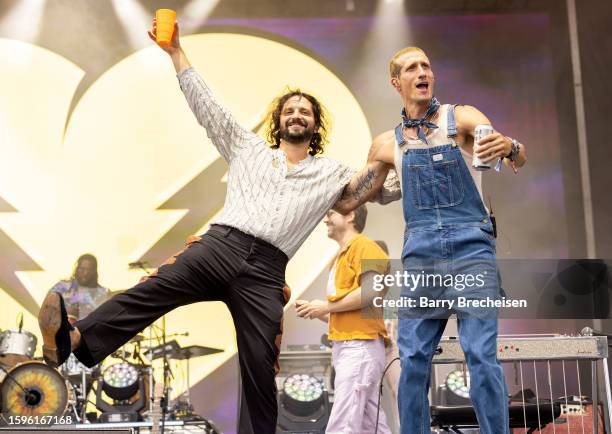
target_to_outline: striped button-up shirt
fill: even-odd
[[[271,149],[263,138],[241,126],[227,109],[221,106],[215,99],[207,85],[192,67],[178,73],[179,83],[190,107],[199,122],[206,130],[209,138],[229,165],[226,199],[222,213],[213,223],[230,226],[268,242],[280,249],[290,258],[338,199],[346,185],[356,171],[336,161],[323,157],[308,156],[291,169],[287,170],[286,155],[281,149]]]

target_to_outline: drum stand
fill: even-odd
[[[154,401],[154,376],[153,359],[153,355],[151,352],[151,357],[149,369],[149,390],[150,396],[148,410],[150,414],[153,411]],[[151,351],[153,343],[153,323],[149,327],[149,346],[148,350]]]
[[[193,411],[190,398],[190,358],[192,357],[188,357],[186,361],[187,361],[187,370],[186,368],[187,374],[187,386],[186,393],[187,403],[187,407],[189,412],[193,412]]]
[[[81,387],[80,394],[77,398],[77,402],[81,404],[82,408],[81,409],[81,414],[80,419],[83,423],[86,419],[87,395],[88,395],[87,384],[86,373],[84,369],[82,369],[81,374]],[[79,417],[77,414],[77,420]]]
[[[161,414],[161,433],[163,434],[165,431],[165,423],[168,410],[170,387],[170,377],[173,376],[168,359],[168,355],[166,349],[166,317],[165,314],[162,318],[162,334],[163,356],[163,392],[160,400]]]
[[[85,423],[86,419],[86,410],[88,401],[87,398],[88,393],[87,386],[87,381],[85,369],[81,369],[81,385],[72,384],[68,379],[72,388],[75,393],[75,402],[69,404],[72,408],[72,414],[73,412],[78,423]]]

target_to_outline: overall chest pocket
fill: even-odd
[[[450,207],[460,204],[463,200],[464,196],[464,189],[459,166],[457,160],[453,160],[447,161],[435,162],[425,165],[408,165],[408,176],[412,201],[413,205],[418,209],[426,209]]]

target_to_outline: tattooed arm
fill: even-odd
[[[355,174],[344,190],[341,196],[332,209],[345,214],[355,209],[375,196],[378,191],[382,188],[390,168],[393,168],[394,144],[394,136],[392,130],[382,134],[375,139],[372,144],[369,152],[367,165],[361,170]]]

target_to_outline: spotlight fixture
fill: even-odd
[[[324,434],[331,411],[331,406],[327,390],[330,386],[331,362],[331,352],[328,348],[318,345],[306,346],[294,346],[287,351],[281,352],[279,359],[281,368],[277,378],[278,394],[278,409],[277,434],[292,434],[297,432],[312,434]]]
[[[138,390],[138,371],[135,366],[127,363],[118,363],[112,365],[105,370],[103,374],[103,391],[111,398],[118,401],[126,400],[133,396]]]
[[[138,412],[145,408],[146,404],[145,399],[145,387],[143,375],[136,366],[128,363],[117,363],[105,369],[96,389],[96,407],[103,412],[100,417],[100,422],[130,422],[138,420],[140,416]],[[104,400],[101,392],[105,392],[107,396],[114,401],[110,404]]]
[[[323,380],[311,375],[303,374],[293,374],[285,379],[280,393],[279,406],[278,432],[283,434],[297,432],[305,432],[317,434],[324,433],[330,413],[329,398]]]
[[[283,383],[284,403],[287,409],[296,415],[305,416],[311,413],[320,407],[323,399],[324,384],[320,379],[306,374],[294,374],[287,378]]]
[[[461,370],[456,370],[449,373],[447,377],[445,382],[448,390],[454,394],[462,398],[469,399],[469,395],[470,381],[469,372],[464,372]]]

